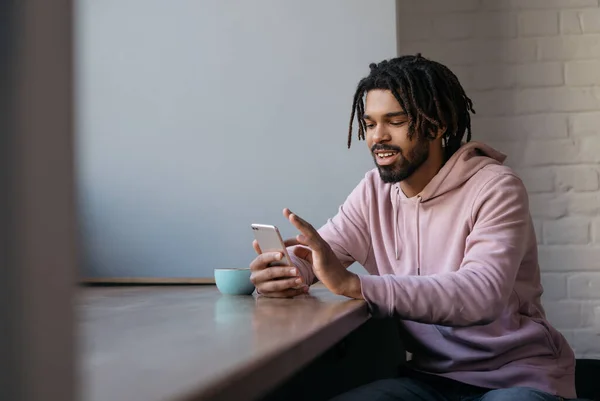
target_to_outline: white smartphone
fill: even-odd
[[[281,260],[271,263],[270,266],[292,266],[290,259],[283,240],[277,227],[272,225],[255,224],[251,224],[254,236],[258,243],[260,248],[263,253],[270,252],[280,252],[284,255]]]

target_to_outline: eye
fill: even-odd
[[[392,125],[395,126],[401,126],[406,123],[404,122],[406,121],[394,121],[389,123]]]
[[[367,129],[371,129],[375,127],[375,124],[373,123],[365,123],[365,125]]]

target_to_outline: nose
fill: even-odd
[[[372,137],[372,141],[375,143],[383,143],[388,141],[392,139],[387,129],[384,124],[377,124],[371,131]]]

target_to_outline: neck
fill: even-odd
[[[411,198],[421,193],[426,186],[440,170],[444,163],[444,156],[443,149],[440,147],[439,149],[431,150],[428,159],[408,178],[400,182],[400,187],[404,194],[409,198]]]

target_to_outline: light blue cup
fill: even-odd
[[[214,269],[214,275],[217,288],[222,294],[231,295],[251,295],[254,291],[255,288],[250,279],[251,272],[249,268],[238,269],[234,268],[221,268],[217,269]]]

